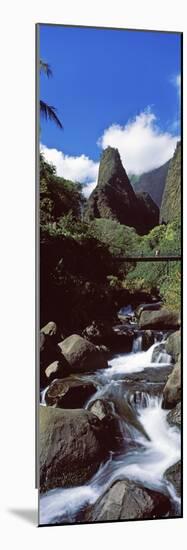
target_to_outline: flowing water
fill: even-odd
[[[128,438],[134,444],[127,447],[125,436],[124,443],[120,449],[111,452],[109,460],[105,463],[100,465],[99,469],[89,482],[81,486],[70,488],[60,488],[49,491],[40,497],[40,524],[60,523],[73,523],[77,521],[81,511],[89,505],[93,505],[97,500],[111,485],[115,481],[126,478],[135,481],[148,488],[169,494],[176,511],[180,504],[173,485],[164,478],[165,471],[180,459],[180,433],[177,427],[170,426],[166,419],[168,412],[162,408],[162,397],[158,395],[151,395],[147,392],[128,392],[123,390],[123,384],[130,374],[144,372],[149,368],[159,369],[169,366],[171,360],[164,348],[164,336],[161,342],[156,342],[146,351],[141,351],[142,341],[142,336],[138,335],[134,340],[132,352],[116,355],[109,361],[109,368],[83,377],[85,379],[90,379],[97,383],[98,389],[85,405],[86,409],[97,399],[105,398],[112,402],[119,415],[119,425],[121,433],[127,434],[127,422],[123,415],[123,407],[130,409],[130,419],[128,425]],[[42,403],[45,404],[45,391],[42,395]]]

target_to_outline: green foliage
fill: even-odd
[[[160,220],[167,223],[176,220],[180,220],[181,216],[181,144],[182,143],[178,142],[174,155],[170,163],[166,180],[166,182],[162,199],[160,214]]]
[[[97,218],[90,222],[83,221],[84,199],[80,185],[64,179],[57,177],[55,167],[47,163],[41,154],[40,165],[40,207],[41,229],[41,297],[42,309],[44,318],[52,317],[59,308],[59,304],[63,303],[64,315],[68,318],[67,323],[73,325],[75,317],[77,324],[88,322],[93,315],[101,311],[101,306],[106,313],[106,304],[109,310],[116,307],[116,297],[127,291],[133,292],[142,291],[161,297],[169,309],[180,309],[180,262],[174,262],[170,263],[168,272],[167,262],[154,262],[156,251],[161,255],[180,254],[181,228],[177,220],[167,225],[163,224],[155,227],[147,235],[141,236],[137,234],[134,228],[123,225],[114,220]],[[153,256],[152,262],[117,262],[115,257],[126,256],[139,257],[143,256]],[[49,306],[50,315],[44,311]],[[48,298],[46,306],[46,295]],[[59,309],[59,319],[61,314]]]
[[[51,120],[61,129],[63,129],[63,126],[61,122],[56,113],[56,108],[53,106],[48,105],[47,103],[40,99],[40,114],[47,120]],[[47,75],[48,78],[52,76],[52,71],[50,65],[41,60],[40,61],[40,72],[42,72]]]
[[[61,217],[70,213],[71,212],[73,216],[79,219],[81,217],[81,213],[85,200],[82,194],[82,187],[80,183],[76,183],[57,176],[56,173],[55,167],[46,162],[42,154],[40,156],[40,216],[41,224],[44,225],[59,221]]]
[[[112,255],[117,256],[124,255],[131,256],[136,253],[139,247],[141,241],[141,237],[136,233],[135,229],[127,226],[125,226],[116,221],[109,219],[99,218],[90,223],[90,232],[98,239],[103,243],[108,246],[109,250]]]

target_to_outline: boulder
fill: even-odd
[[[43,334],[45,333],[40,333],[40,384],[42,388],[46,386],[49,382],[49,380],[45,372],[48,366],[49,366],[55,362],[57,362],[64,367],[64,372],[66,372],[65,370],[67,366],[67,363],[61,352],[61,351],[58,345],[53,339],[53,337]]]
[[[179,330],[169,335],[169,336],[166,341],[165,348],[166,346],[166,351],[171,355],[174,362],[175,363],[176,363],[181,352],[181,331]]]
[[[124,349],[124,351],[131,351],[133,338],[133,332],[128,325],[124,326],[119,325],[111,326],[111,324],[104,322],[97,322],[93,321],[91,325],[87,327],[83,332],[83,336],[87,338],[91,342],[97,345],[101,345],[107,346],[108,350],[114,351],[115,349],[119,350]]]
[[[168,413],[167,418],[167,420],[170,425],[179,427],[180,429],[181,425],[181,402],[180,402]]]
[[[49,336],[55,336],[57,333],[57,326],[55,322],[51,321],[49,322],[42,328],[41,329],[41,333],[42,333]]]
[[[151,440],[150,439],[143,426],[141,422],[139,421],[138,416],[136,412],[131,405],[131,404],[124,395],[123,385],[122,387],[118,388],[118,391],[113,395],[112,390],[110,395],[110,389],[107,395],[108,399],[112,398],[113,396],[113,401],[116,414],[119,416],[120,420],[124,420],[126,424],[132,426],[136,429],[141,433],[142,433],[147,440]]]
[[[115,409],[113,403],[104,399],[98,399],[93,402],[93,400],[88,407],[88,410],[94,414],[102,421],[104,432],[105,444],[106,448],[112,451],[116,452],[122,450],[124,453],[124,447],[129,447],[129,435],[127,425],[121,427],[118,416],[115,412]]]
[[[135,313],[137,319],[139,319],[143,311],[157,311],[161,309],[162,303],[163,302],[156,301],[158,302],[153,302],[145,304],[141,304],[136,308]]]
[[[178,462],[166,470],[164,477],[171,483],[173,484],[177,495],[179,498],[181,495],[181,489],[182,485],[181,482],[181,461],[178,461]]]
[[[69,366],[69,372],[75,373],[78,372],[88,372],[106,368],[108,366],[106,361],[105,354],[98,350],[95,345],[90,342],[86,339],[78,335],[75,334],[70,336],[60,343],[58,345],[63,355],[67,361]]]
[[[40,406],[40,411],[39,415],[40,421],[40,490],[43,492],[56,487],[67,487],[81,485],[87,481],[96,471],[101,463],[107,456],[106,448],[103,444],[103,426],[101,421],[94,415],[90,412],[84,409],[64,410],[57,408]]]
[[[109,415],[113,413],[113,408],[112,404],[107,401],[103,399],[97,399],[93,402],[91,402],[89,407],[87,408],[101,420]]]
[[[103,496],[99,498],[95,505],[86,513],[86,520],[91,521],[113,521],[137,519],[150,519],[166,517],[170,509],[170,503],[168,497],[158,492],[147,489],[131,481],[125,480],[116,481]]]
[[[154,343],[154,332],[150,330],[145,330],[142,335],[142,351],[145,351],[149,349]]]
[[[165,308],[160,309],[162,310],[154,311],[149,311],[145,310],[140,314],[139,323],[139,327],[142,329],[156,329],[160,330],[175,329],[179,328],[180,324],[179,314],[178,313],[174,311],[170,311]]]
[[[100,322],[93,321],[90,325],[85,328],[82,335],[86,338],[93,343],[98,345],[107,343],[110,339],[112,334],[112,329],[111,324]]]
[[[181,364],[180,357],[179,355],[178,361],[174,367],[170,375],[164,388],[163,395],[163,402],[162,404],[163,408],[167,409],[171,409],[175,407],[180,400],[181,402]]]
[[[73,409],[82,408],[85,404],[88,399],[96,392],[97,388],[94,383],[77,379],[65,378],[61,380],[54,380],[50,385],[46,393],[45,398],[47,405],[52,405],[58,408],[69,408]]]
[[[49,365],[45,371],[46,378],[51,382],[53,380],[59,378],[59,379],[63,377],[64,375],[64,368],[61,362],[59,361],[55,361]]]

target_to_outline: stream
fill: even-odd
[[[96,393],[89,399],[85,405],[88,410],[96,399],[106,399],[118,413],[119,430],[122,436],[122,445],[111,452],[108,461],[100,465],[95,475],[85,484],[77,487],[52,489],[40,496],[40,524],[67,523],[74,523],[79,521],[80,514],[89,506],[95,503],[115,481],[125,479],[132,480],[147,488],[169,495],[175,512],[180,509],[180,501],[175,492],[174,486],[165,479],[164,475],[167,469],[180,459],[180,430],[176,427],[170,426],[167,420],[168,410],[162,409],[162,395],[160,389],[160,374],[171,371],[171,358],[166,352],[164,347],[165,337],[163,333],[155,333],[154,344],[146,351],[142,351],[142,334],[135,335],[131,353],[125,353],[115,354],[108,362],[109,368],[94,373],[80,376],[85,380],[93,380],[97,387]],[[127,407],[133,419],[127,422],[125,418]],[[45,390],[42,394],[42,404],[45,405]],[[132,313],[129,309],[129,318]]]

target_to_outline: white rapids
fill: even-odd
[[[162,342],[157,342],[152,345],[147,351],[141,351],[141,337],[134,340],[133,347],[133,353],[120,354],[115,356],[109,363],[110,368],[105,371],[105,375],[112,378],[116,374],[124,375],[133,373],[140,372],[149,367],[154,367],[168,366],[171,362],[171,358],[169,354],[167,354],[165,350],[159,351],[159,348]],[[157,356],[157,360],[155,362],[153,352],[158,348]]]
[[[134,398],[134,393],[129,396],[130,405],[149,438],[129,424],[128,428],[130,439],[135,444],[127,450],[124,439],[124,448],[117,452],[111,452],[109,460],[105,464],[101,464],[98,470],[91,480],[84,485],[71,488],[60,488],[51,490],[40,496],[40,524],[71,523],[79,521],[79,514],[89,505],[93,505],[115,481],[126,478],[137,482],[148,488],[169,494],[176,506],[180,507],[180,500],[176,495],[174,486],[165,479],[164,475],[167,469],[180,460],[180,432],[178,428],[170,426],[167,421],[168,410],[162,409],[162,397],[149,395],[145,392],[140,393],[138,399]],[[165,338],[156,342],[146,351],[142,351],[142,336],[138,335],[134,340],[132,352],[117,355],[109,361],[109,368],[97,372],[89,376],[99,385],[97,391],[88,401],[84,408],[89,408],[92,401],[108,395],[115,397],[118,393],[122,381],[125,381],[126,375],[143,371],[148,368],[156,368],[169,367],[172,358],[166,353],[164,344]],[[125,433],[126,421],[120,418],[119,422],[122,433]],[[41,400],[45,406],[45,398],[46,388],[42,393]],[[85,379],[90,379],[88,374]]]
[[[44,524],[60,522],[70,523],[76,521],[76,514],[86,507],[87,505],[94,504],[99,497],[109,488],[114,481],[125,478],[136,481],[149,488],[166,492],[168,492],[177,503],[180,500],[176,497],[174,488],[163,477],[166,470],[180,459],[180,433],[178,429],[169,425],[166,418],[168,411],[162,409],[161,404],[161,398],[157,397],[151,397],[146,393],[147,404],[141,403],[136,407],[139,418],[142,424],[150,438],[150,442],[132,427],[131,430],[132,436],[141,446],[128,452],[115,456],[113,452],[109,461],[100,467],[98,471],[88,483],[79,487],[52,490],[40,497],[40,523]]]

